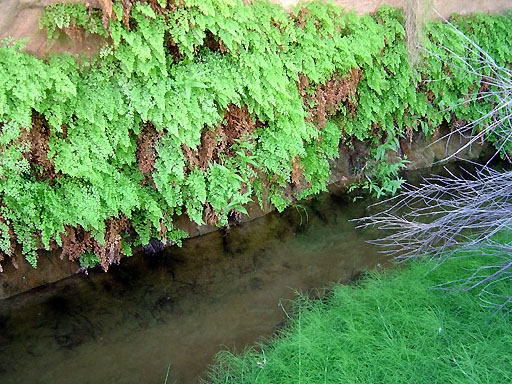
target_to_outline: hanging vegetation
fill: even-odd
[[[430,137],[443,121],[450,123],[473,119],[482,109],[493,108],[491,98],[465,103],[467,94],[482,89],[481,78],[447,66],[430,56],[413,70],[409,64],[402,11],[386,7],[362,18],[321,2],[304,4],[289,13],[277,5],[258,0],[247,6],[241,1],[188,1],[176,2],[154,1],[102,2],[103,10],[91,10],[78,3],[50,5],[40,23],[52,37],[60,31],[71,37],[79,29],[108,36],[108,44],[90,61],[64,54],[39,59],[22,52],[22,42],[4,41],[0,48],[0,257],[15,257],[15,244],[21,244],[23,254],[35,268],[37,262],[36,249],[60,247],[70,259],[97,260],[105,270],[123,255],[131,255],[131,246],[148,243],[152,236],[165,243],[178,243],[187,234],[173,224],[173,217],[185,214],[197,224],[227,225],[229,218],[247,214],[243,205],[253,200],[283,209],[291,202],[325,190],[330,175],[329,161],[337,157],[340,145],[349,148],[361,140],[370,150],[366,164],[357,171],[362,185],[379,195],[394,193],[402,182],[396,176],[405,159],[388,163],[386,153],[398,149],[400,136],[411,138],[414,130]],[[456,19],[457,25],[493,55],[504,66],[512,45],[512,19],[508,16],[476,16]],[[442,53],[446,46],[455,53],[461,49],[452,31],[440,22],[426,24],[429,49]],[[499,146],[504,154],[511,146]]]

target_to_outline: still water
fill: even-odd
[[[184,241],[182,248],[172,247],[162,254],[151,256],[139,255],[125,260],[106,274],[100,271],[76,275],[51,285],[0,301],[0,383],[96,384],[101,383],[163,383],[170,363],[169,383],[197,383],[218,351],[226,348],[239,350],[272,335],[285,318],[283,306],[299,292],[327,286],[331,282],[346,282],[356,277],[361,270],[383,264],[383,258],[366,240],[377,236],[374,231],[357,229],[350,219],[365,216],[368,202],[360,200],[354,203],[342,196],[323,194],[297,207],[292,207],[282,213],[273,213],[240,226]]]

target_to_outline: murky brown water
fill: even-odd
[[[246,346],[271,335],[285,316],[279,304],[295,297],[294,291],[304,291],[336,281],[348,281],[360,271],[383,262],[382,257],[364,241],[376,235],[367,231],[357,230],[349,219],[363,215],[368,202],[352,203],[340,197],[325,194],[305,204],[302,208],[291,208],[281,214],[271,214],[225,232],[218,232],[185,241],[182,249],[174,247],[159,256],[139,256],[125,260],[106,274],[102,272],[91,272],[89,276],[77,275],[52,285],[0,301],[0,383],[81,383],[164,383],[167,366],[171,364],[168,383],[194,383],[205,370],[216,352],[224,348],[241,350]]]

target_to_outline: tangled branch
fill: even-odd
[[[383,252],[393,256],[399,261],[421,258],[427,258],[437,266],[449,259],[482,255],[491,260],[488,264],[472,270],[468,276],[441,284],[438,288],[462,291],[480,290],[478,295],[485,305],[507,313],[512,312],[512,294],[502,284],[512,278],[512,171],[499,172],[488,167],[489,162],[475,172],[464,172],[461,176],[448,171],[448,176],[435,175],[424,179],[419,186],[405,184],[399,195],[378,204],[388,208],[374,215],[360,219],[361,227],[375,226],[391,234],[372,242],[384,247]],[[445,46],[443,55],[430,53],[450,66],[480,77],[481,86],[477,93],[468,96],[464,103],[491,100],[493,108],[490,112],[483,111],[478,119],[453,129],[445,138],[449,140],[454,133],[468,139],[468,143],[444,161],[455,157],[462,151],[476,142],[492,136],[497,139],[497,150],[493,158],[500,153],[510,160],[507,153],[512,137],[512,71],[498,65],[492,57],[467,36],[449,23],[455,34],[460,38],[468,57],[462,57]],[[449,110],[456,108],[459,104],[451,106]]]
[[[506,149],[512,137],[512,71],[505,67],[498,65],[494,59],[473,40],[459,30],[451,22],[444,20],[451,28],[453,33],[458,37],[467,55],[463,57],[448,47],[442,46],[446,54],[439,54],[420,46],[420,48],[435,57],[450,67],[461,70],[470,75],[474,75],[480,78],[481,88],[475,93],[468,95],[465,101],[451,106],[446,110],[450,111],[464,104],[486,100],[490,100],[493,104],[493,109],[487,112],[481,110],[481,116],[477,119],[461,126],[455,126],[451,132],[437,140],[449,139],[455,134],[468,139],[467,143],[454,153],[447,157],[443,161],[454,158],[460,153],[478,141],[482,141],[491,134],[496,138],[497,151],[490,161],[499,153],[503,155],[510,161]]]
[[[386,247],[386,253],[396,255],[397,259],[402,260],[427,254],[450,255],[450,250],[465,247],[473,248],[502,230],[512,226],[512,172],[500,172],[485,166],[473,175],[469,172],[459,177],[449,171],[449,176],[436,175],[425,179],[419,186],[405,184],[400,194],[379,204],[391,204],[391,207],[375,215],[361,219],[364,226],[374,225],[384,230],[391,230],[393,233],[375,242]],[[440,256],[430,256],[435,258]]]
[[[500,172],[486,166],[474,173],[466,172],[461,177],[448,170],[448,176],[437,175],[427,178],[418,186],[406,184],[400,194],[378,204],[391,206],[375,215],[361,219],[361,227],[375,226],[382,230],[390,231],[389,235],[372,242],[385,248],[383,252],[393,256],[399,261],[421,258],[427,258],[437,266],[449,259],[460,257],[470,257],[478,254],[487,256],[493,260],[491,264],[477,269],[468,277],[442,284],[441,288],[465,291],[480,289],[479,297],[487,304],[501,310],[512,302],[512,295],[497,294],[493,289],[496,284],[512,278],[512,242],[506,238],[512,228],[512,171]],[[496,240],[496,236],[501,236],[500,241]]]

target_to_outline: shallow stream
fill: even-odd
[[[183,248],[172,247],[160,255],[148,256],[141,255],[125,260],[105,274],[101,271],[90,271],[88,276],[79,274],[56,283],[0,301],[0,384],[19,383],[83,384],[92,383],[163,383],[170,363],[169,383],[197,383],[216,352],[225,348],[238,350],[270,336],[286,318],[282,307],[300,291],[304,292],[336,281],[346,282],[357,277],[361,270],[383,263],[383,258],[366,240],[377,236],[370,230],[356,230],[350,219],[364,215],[368,202],[360,199],[354,204],[345,197],[324,194],[300,206],[290,208],[281,214],[273,213],[240,226],[184,241]]]

